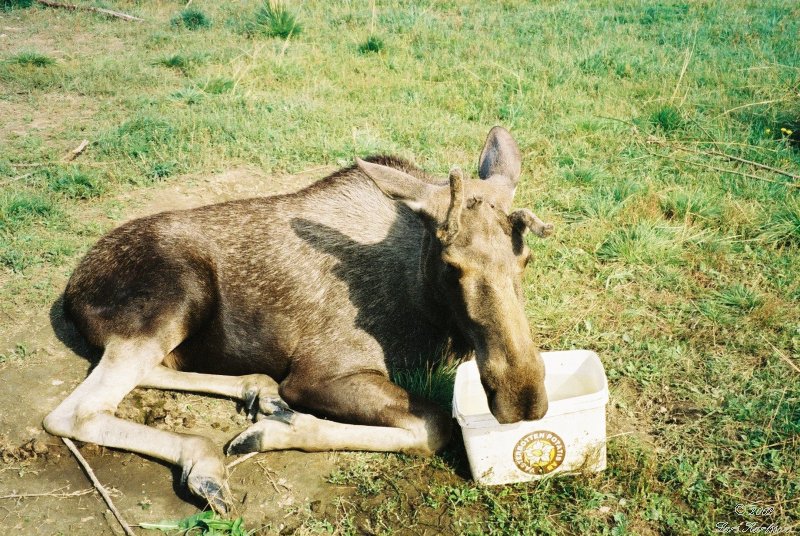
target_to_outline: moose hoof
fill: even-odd
[[[261,415],[269,416],[278,413],[286,411],[291,411],[288,406],[280,397],[274,396],[265,396],[256,389],[252,389],[246,393],[243,401],[245,410],[249,418],[254,421]]]
[[[227,455],[233,455],[291,448],[287,442],[292,429],[290,425],[295,414],[292,410],[286,409],[274,413],[258,421],[236,437],[230,442],[226,450]]]
[[[191,492],[205,500],[214,511],[220,514],[226,514],[231,501],[223,483],[213,478],[205,476],[198,476],[196,477],[190,476],[187,482],[187,486]]]

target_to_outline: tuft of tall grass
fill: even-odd
[[[224,77],[213,77],[208,79],[201,85],[201,89],[208,94],[213,94],[217,95],[229,92],[233,90],[235,86],[235,82],[232,78]]]
[[[74,167],[66,171],[54,175],[48,181],[50,190],[54,192],[60,193],[71,199],[87,199],[99,196],[104,192],[105,188],[104,184],[97,178],[82,171],[76,167]]]
[[[31,7],[33,3],[33,0],[3,0],[0,3],[0,12],[6,12],[10,11],[14,9],[22,9]]]
[[[649,122],[653,125],[665,132],[670,132],[675,130],[682,126],[683,122],[683,118],[679,110],[675,107],[671,105],[664,105],[654,110],[649,117]]]
[[[140,158],[149,156],[160,148],[167,146],[175,138],[175,128],[167,121],[149,116],[140,116],[124,123],[117,129],[108,133],[99,140],[100,151],[109,154],[123,154],[133,158]]]
[[[767,243],[778,246],[791,245],[796,245],[800,244],[800,199],[796,198],[791,198],[781,204],[779,208],[771,213],[767,222],[763,224],[759,235],[759,239]]]
[[[57,207],[51,200],[46,197],[36,194],[18,194],[5,197],[0,199],[0,230],[7,228],[16,228],[23,224],[49,217],[57,213]]]
[[[618,261],[630,264],[642,264],[646,265],[665,264],[680,264],[682,260],[681,248],[672,230],[649,223],[643,222],[630,226],[625,226],[614,229],[607,235],[605,239],[596,249],[595,254],[599,260],[606,262]]]
[[[358,51],[362,54],[375,53],[379,53],[383,51],[385,47],[384,41],[379,37],[374,35],[370,35],[367,39],[358,46]]]
[[[723,209],[720,198],[699,190],[689,192],[682,190],[672,190],[665,193],[660,200],[660,207],[663,214],[667,219],[693,222],[698,219],[708,223],[718,221],[722,216]]]
[[[37,52],[27,51],[12,56],[6,60],[9,63],[26,66],[41,67],[46,67],[54,64],[55,60],[48,56]]]
[[[392,375],[392,381],[412,393],[432,400],[447,408],[452,406],[453,386],[457,364],[440,363],[429,363],[425,366],[397,370]]]
[[[212,20],[201,10],[195,7],[187,7],[171,19],[171,26],[178,28],[182,27],[192,31],[212,27]]]
[[[284,2],[275,0],[267,0],[258,8],[242,26],[242,32],[246,35],[252,37],[257,36],[278,37],[286,39],[292,36],[297,36],[302,30],[302,26],[299,22],[295,13],[291,11]]]

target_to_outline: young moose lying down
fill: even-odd
[[[450,171],[449,184],[438,181],[400,158],[374,157],[338,172],[294,194],[227,202],[184,211],[166,212],[128,222],[100,239],[76,268],[64,292],[65,311],[89,342],[105,349],[100,361],[83,383],[43,420],[45,429],[53,434],[145,454],[180,465],[187,488],[221,512],[229,502],[222,452],[207,438],[159,430],[117,418],[113,413],[123,397],[137,386],[211,393],[240,399],[256,421],[228,444],[227,454],[279,449],[396,451],[429,455],[449,441],[451,417],[430,401],[411,394],[389,381],[391,369],[413,365],[446,345],[474,353],[492,412],[501,423],[538,419],[547,411],[543,363],[531,338],[523,306],[521,277],[530,255],[523,236],[529,231],[544,237],[553,230],[527,209],[510,211],[521,168],[519,148],[506,129],[492,128],[479,158],[479,180],[465,180],[458,168]]]

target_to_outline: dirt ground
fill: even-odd
[[[24,343],[26,356],[0,364],[0,455],[0,533],[80,535],[121,532],[109,511],[63,443],[40,429],[43,416],[63,399],[85,377],[91,362],[75,354],[71,346],[82,352],[79,336],[64,322],[58,302],[50,310],[19,312],[19,317],[3,320],[0,351],[12,351],[18,343]],[[312,454],[288,451],[261,454],[234,467],[228,484],[239,502],[234,513],[245,517],[248,528],[267,527],[264,532],[289,532],[301,522],[306,511],[323,512],[346,490],[324,481],[345,454],[334,453]],[[116,505],[130,524],[180,518],[196,512],[199,505],[181,490],[173,468],[137,455],[84,444],[81,450],[102,483],[111,490]],[[298,189],[328,171],[315,170],[309,174],[266,179],[265,175],[250,169],[240,169],[207,178],[188,177],[165,188],[135,192],[120,200],[126,208],[125,219],[175,208],[187,208],[213,202]],[[248,424],[233,401],[192,394],[137,389],[126,398],[118,411],[126,418],[171,430],[208,435],[221,447]]]

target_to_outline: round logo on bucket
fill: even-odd
[[[563,440],[555,433],[548,431],[536,431],[523,436],[516,444],[513,451],[513,459],[518,468],[527,473],[535,475],[543,475],[551,472],[562,464],[565,454],[565,446]]]

